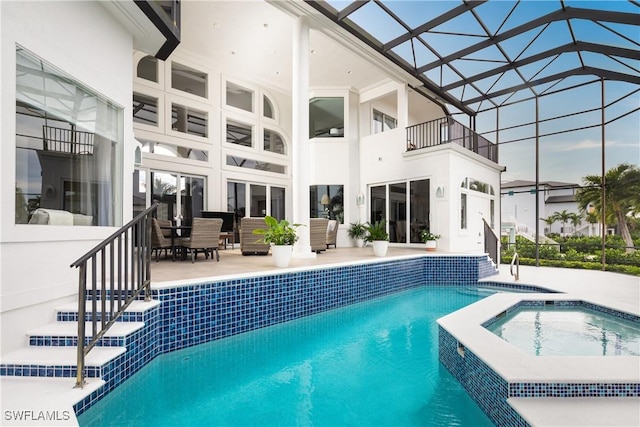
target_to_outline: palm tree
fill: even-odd
[[[571,213],[570,216],[570,221],[574,228],[574,235],[575,235],[577,231],[577,227],[582,223],[583,216],[581,214],[577,213]]]
[[[546,228],[545,226],[545,232],[547,235],[551,233],[551,230],[552,226],[556,221],[556,219],[554,215],[551,215],[545,218],[539,218],[543,221],[544,221],[547,226]]]
[[[555,219],[556,221],[560,221],[562,224],[561,235],[565,235],[565,224],[571,220],[572,213],[569,212],[565,209],[560,212],[556,212],[552,215]]]
[[[605,212],[614,214],[618,229],[627,247],[627,254],[634,251],[632,238],[628,227],[627,215],[638,211],[640,188],[640,168],[624,163],[608,170],[604,175],[605,197]],[[582,178],[584,185],[575,194],[581,210],[585,211],[590,204],[594,207],[602,222],[606,224],[609,215],[601,219],[602,205],[602,177],[598,175],[588,175]]]

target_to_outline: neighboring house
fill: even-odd
[[[26,329],[49,322],[55,305],[76,299],[78,275],[69,265],[153,202],[159,202],[159,217],[189,221],[203,210],[234,211],[238,217],[271,215],[305,224],[315,216],[339,220],[338,246],[352,245],[346,233],[349,222],[387,220],[393,245],[419,245],[419,232],[425,228],[443,236],[438,248],[453,252],[483,252],[483,218],[497,234],[501,166],[497,164],[497,147],[455,122],[440,105],[412,89],[413,79],[338,27],[321,18],[302,2],[182,2],[177,28],[156,2],[111,1],[93,2],[0,2],[2,95],[1,200],[0,232],[2,353],[21,346]],[[310,253],[308,228],[303,226],[297,252]],[[165,2],[170,15],[178,3]]]
[[[544,181],[539,183],[540,192],[538,194],[539,212],[536,216],[536,181],[517,180],[502,183],[501,192],[502,231],[516,224],[522,231],[527,229],[535,234],[536,220],[537,218],[540,234],[545,235],[552,233],[564,235],[599,235],[599,226],[588,223],[583,214],[580,210],[575,198],[576,191],[580,188],[578,184],[554,181]],[[570,221],[563,225],[559,220],[549,226],[543,219],[551,217],[556,213],[565,211],[583,216],[580,225],[574,226]]]

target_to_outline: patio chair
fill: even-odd
[[[336,245],[337,235],[339,224],[337,220],[329,220],[326,233],[326,246],[328,249],[331,245],[335,248],[337,247]]]
[[[159,261],[159,255],[164,249],[165,253],[165,257],[167,257],[169,251],[172,247],[171,239],[164,236],[163,231],[160,227],[160,223],[157,219],[153,218],[152,221],[152,252],[155,251],[156,253],[156,261]]]
[[[188,249],[190,251],[192,263],[194,262],[198,252],[204,252],[207,259],[210,252],[213,259],[214,255],[217,262],[220,258],[218,249],[223,219],[197,218],[193,218],[193,220],[190,237],[178,239],[177,246],[183,247],[183,260]]]
[[[161,228],[163,227],[170,227],[172,226],[172,222],[168,219],[157,219],[157,221],[161,229],[162,235],[167,238],[171,238],[172,234],[172,230],[168,228]]]
[[[253,230],[258,229],[265,229],[267,226],[263,217],[246,217],[241,218],[239,236],[240,234],[240,247],[242,255],[267,255],[270,249],[270,245],[262,242],[262,236],[253,233]]]
[[[310,240],[311,250],[317,253],[327,250],[327,232],[329,220],[325,218],[310,218]]]

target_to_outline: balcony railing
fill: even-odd
[[[439,119],[407,127],[407,151],[422,149],[448,143],[455,143],[488,159],[494,162],[498,163],[498,150],[497,145],[489,141],[485,138],[462,124],[449,117],[445,117]]]

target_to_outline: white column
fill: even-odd
[[[305,225],[298,228],[299,239],[294,248],[293,256],[300,258],[314,258],[316,254],[311,251],[309,219],[310,206],[309,195],[310,172],[309,149],[309,59],[310,52],[309,25],[305,18],[299,16],[294,22],[292,39],[293,43],[292,54],[292,140],[291,148],[292,156],[292,186],[293,222]]]

